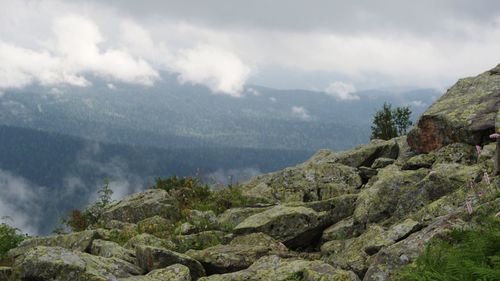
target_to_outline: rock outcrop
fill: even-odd
[[[495,133],[495,120],[500,107],[500,64],[498,66],[475,77],[461,79],[453,86],[421,116],[415,129],[411,130],[408,136],[408,144],[415,150],[419,152],[430,152],[452,143],[460,142],[475,145],[480,145],[491,141],[489,135]]]
[[[207,212],[205,204],[197,210],[179,203],[174,194],[182,193],[182,189],[150,190],[132,195],[106,208],[102,220],[86,231],[28,239],[8,253],[15,262],[7,267],[0,267],[0,281],[7,280],[103,281],[108,280],[139,281],[171,280],[176,281],[302,280],[313,281],[387,281],[398,280],[398,270],[414,262],[433,238],[444,235],[453,229],[468,227],[475,216],[500,216],[499,182],[500,140],[489,139],[488,133],[500,133],[500,66],[474,78],[460,80],[422,116],[417,127],[408,136],[385,141],[375,140],[368,144],[343,152],[320,151],[305,163],[273,173],[255,177],[241,186],[241,193],[247,197],[238,207]],[[255,203],[254,198],[259,198],[262,203]]]

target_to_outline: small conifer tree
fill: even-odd
[[[403,135],[407,133],[407,129],[412,125],[412,121],[410,120],[411,112],[410,108],[408,106],[404,107],[397,107],[393,109],[391,104],[387,103],[384,103],[383,108],[375,113],[372,128],[371,139],[380,139],[387,140],[399,136]]]

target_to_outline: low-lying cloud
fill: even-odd
[[[303,120],[310,120],[311,118],[310,114],[309,113],[304,107],[300,106],[293,106],[291,110],[291,112],[293,116]]]
[[[355,94],[356,89],[355,89],[354,85],[349,84],[342,82],[338,81],[336,82],[330,83],[328,87],[325,89],[325,93],[338,99],[339,100],[359,100],[360,98],[359,96]]]
[[[103,180],[107,178],[110,189],[113,191],[112,200],[118,200],[129,194],[143,190],[145,184],[144,179],[130,171],[126,162],[117,157],[104,161],[98,159],[101,152],[100,145],[96,143],[88,143],[78,154],[76,160],[76,172],[61,176],[62,186],[46,187],[38,185],[19,175],[0,169],[0,188],[2,192],[0,198],[0,218],[5,216],[11,218],[6,222],[31,235],[46,234],[57,228],[60,218],[65,217],[71,209],[82,208],[98,199],[98,191],[104,184]],[[102,175],[102,178],[94,179],[84,178],[79,172],[85,171],[85,174]]]

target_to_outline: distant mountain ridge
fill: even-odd
[[[208,146],[314,150],[325,148],[343,150],[368,141],[372,114],[386,101],[399,105],[410,104],[416,117],[440,94],[433,90],[421,90],[403,93],[396,93],[385,91],[367,91],[356,93],[361,99],[352,101],[340,101],[324,93],[304,90],[279,90],[258,86],[246,86],[244,98],[235,98],[211,93],[207,88],[188,84],[180,85],[175,76],[163,73],[161,80],[151,87],[146,87],[123,84],[111,84],[98,79],[92,79],[92,86],[84,88],[74,87],[49,88],[33,86],[20,90],[6,91],[0,99],[0,124],[33,128],[108,142],[159,147],[181,147]]]

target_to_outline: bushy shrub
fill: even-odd
[[[201,183],[201,181],[192,177],[179,178],[173,175],[172,177],[165,179],[158,178],[155,185],[151,188],[159,188],[168,191],[172,196],[176,198],[180,207],[181,215],[189,210],[212,211],[217,214],[221,213],[230,208],[252,205],[258,203],[258,200],[246,197],[242,193],[241,189],[236,186],[231,185],[225,188],[213,190],[206,184]]]
[[[411,265],[402,270],[400,276],[400,280],[411,281],[452,281],[469,281],[473,280],[488,281],[493,281],[500,280],[500,222],[498,218],[490,220],[479,229],[459,230],[454,230],[445,237],[434,239],[427,247],[421,256]]]
[[[97,201],[88,206],[85,210],[81,211],[77,209],[72,210],[68,216],[68,217],[62,220],[63,225],[67,226],[73,231],[82,231],[87,229],[88,227],[97,223],[101,217],[104,211],[106,206],[112,203],[111,197],[113,192],[109,187],[109,182],[105,179],[103,186],[98,192],[99,197]]]
[[[21,233],[19,229],[13,227],[4,222],[0,223],[0,261],[7,259],[7,252],[12,249],[18,246],[20,242],[27,238],[27,235]]]

